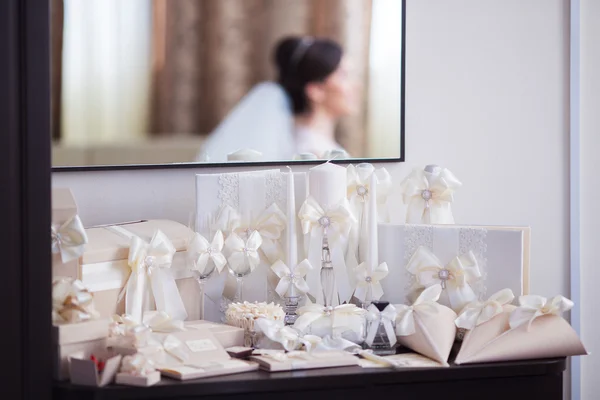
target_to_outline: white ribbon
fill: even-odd
[[[462,184],[449,170],[443,169],[438,173],[433,173],[425,171],[421,169],[415,169],[401,184],[401,190],[403,198],[403,202],[408,205],[406,223],[443,224],[454,224],[454,219],[450,208],[450,204],[453,200],[453,194]]]
[[[54,223],[51,227],[52,249],[53,253],[61,255],[61,260],[65,263],[77,259],[83,255],[88,239],[82,223],[78,215],[75,215],[60,225]]]
[[[360,346],[340,336],[333,337],[330,335],[326,335],[325,337],[321,338],[317,336],[310,335],[306,335],[300,339],[302,340],[308,352],[314,352],[341,351],[347,351],[351,352],[360,348]],[[306,343],[310,343],[307,347]]]
[[[415,301],[412,306],[404,305],[396,305],[397,314],[396,319],[396,334],[399,336],[410,336],[416,332],[415,325],[415,312],[422,313],[436,313],[437,311],[435,304],[439,300],[442,290],[441,285],[432,285],[424,290]]]
[[[258,251],[262,244],[262,239],[260,233],[257,231],[253,231],[245,243],[236,233],[231,233],[228,237],[225,243],[225,246],[230,253],[228,260],[230,267],[234,273],[244,275],[248,268],[252,271],[260,264],[260,257]]]
[[[467,304],[455,321],[455,325],[459,328],[470,330],[490,320],[503,312],[503,306],[512,302],[514,298],[513,292],[509,289],[504,289],[493,294],[486,302],[474,302]]]
[[[166,235],[157,229],[150,243],[145,242],[137,236],[132,237],[129,253],[128,264],[131,269],[131,273],[124,288],[126,301],[126,313],[132,316],[137,321],[141,321],[144,309],[150,306],[150,297],[154,298],[157,310],[164,311],[175,319],[184,320],[188,317],[170,268],[176,250]],[[147,285],[148,279],[150,283],[150,291]],[[122,292],[119,298],[123,296]]]
[[[281,321],[275,321],[264,318],[260,318],[254,321],[254,326],[257,332],[261,332],[269,339],[274,342],[281,344],[286,351],[292,351],[298,349],[301,344],[298,331],[288,326],[284,326]]]
[[[356,268],[356,279],[357,283],[354,295],[356,298],[362,301],[368,301],[379,300],[384,293],[380,281],[388,275],[388,267],[386,263],[382,263],[372,271],[367,267],[367,263],[363,262]],[[371,298],[367,299],[369,293],[369,289]]]
[[[220,273],[228,262],[222,252],[224,245],[224,238],[222,233],[219,229],[213,237],[212,243],[209,243],[208,240],[198,233],[195,234],[188,247],[188,253],[192,267],[191,269],[197,271],[202,275],[206,273],[209,260],[213,262],[219,273]]]
[[[164,351],[181,362],[185,362],[188,360],[189,356],[185,349],[184,343],[176,337],[172,335],[167,335],[162,343],[162,347]]]
[[[323,240],[325,234],[328,239],[331,255],[331,263],[334,271],[336,288],[340,304],[351,299],[352,289],[350,285],[344,255],[344,251],[341,247],[341,238],[348,238],[352,225],[356,221],[347,205],[344,203],[326,210],[312,197],[308,197],[298,213],[304,235],[310,234],[310,242],[308,250],[308,257],[312,265],[320,265],[316,263],[321,260]],[[323,297],[319,269],[313,269],[308,275],[309,292],[319,303],[323,303]]]
[[[294,325],[295,328],[302,332],[303,332],[313,323],[321,318],[331,318],[332,331],[338,328],[352,328],[352,318],[358,316],[363,317],[366,311],[352,304],[345,304],[334,307],[327,307],[316,304],[309,304],[298,309],[298,317]]]
[[[273,271],[280,279],[275,291],[282,297],[297,297],[303,295],[309,291],[309,287],[304,278],[308,272],[312,267],[309,261],[305,259],[293,269],[293,273],[290,269],[283,261],[279,260],[270,267]]]
[[[385,309],[381,311],[372,303],[367,310],[367,320],[370,322],[365,341],[369,346],[372,346],[376,335],[379,329],[380,325],[383,325],[391,346],[395,345],[397,341],[394,329],[394,323],[397,313],[396,309],[392,304],[387,305]]]
[[[52,285],[52,314],[53,322],[60,323],[60,322],[73,323],[88,321],[99,317],[99,313],[94,309],[93,300],[93,295],[83,284],[80,280],[69,278],[57,278]]]
[[[571,309],[574,305],[572,301],[560,295],[556,296],[549,300],[541,296],[533,295],[519,296],[519,306],[511,313],[509,322],[511,329],[513,329],[527,323],[527,330],[529,330],[534,320],[539,317],[545,315],[554,315],[559,316],[563,313]]]
[[[347,196],[355,216],[360,220],[360,216],[364,211],[364,206],[369,197],[370,187],[370,178],[373,172],[377,177],[377,185],[376,189],[377,195],[378,215],[381,222],[389,222],[389,218],[386,204],[392,188],[392,181],[391,176],[385,168],[375,169],[372,165],[367,164],[369,167],[358,168],[351,164],[347,168]]]
[[[427,247],[420,246],[416,251],[408,263],[406,268],[411,274],[415,275],[418,287],[426,287],[439,284],[447,293],[451,308],[456,311],[460,311],[467,304],[477,299],[477,296],[470,285],[482,277],[474,254],[470,251],[466,254],[453,258],[445,267],[441,262]]]
[[[137,354],[125,356],[122,361],[122,364],[120,368],[120,372],[129,374],[133,376],[144,377],[156,371],[156,370],[152,361],[144,355],[140,353],[135,353]]]
[[[173,319],[170,315],[163,311],[152,311],[150,312],[145,312],[143,318],[143,324],[148,327],[154,332],[164,333],[168,333],[181,331],[185,331],[184,322],[180,320]]]

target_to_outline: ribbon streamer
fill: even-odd
[[[453,224],[454,220],[451,210],[450,205],[453,201],[453,193],[463,185],[449,170],[443,169],[438,173],[427,172],[422,169],[415,169],[412,173],[407,176],[400,186],[404,203],[408,205],[406,223],[441,224]]]
[[[307,258],[294,268],[293,273],[290,269],[283,261],[279,260],[270,267],[273,271],[280,279],[275,290],[282,297],[298,297],[299,295],[303,295],[309,291],[309,287],[304,278],[308,272],[313,268]]]
[[[249,268],[251,272],[260,264],[260,258],[258,251],[262,244],[262,239],[260,233],[257,231],[253,231],[246,242],[235,233],[231,233],[228,237],[225,243],[225,246],[230,253],[228,260],[231,269],[237,274],[243,275]]]
[[[316,304],[312,304],[301,307],[298,311],[299,316],[294,325],[295,328],[304,333],[308,327],[313,323],[322,318],[331,318],[331,324],[332,330],[347,328],[348,329],[352,329],[352,319],[355,317],[362,317],[365,315],[365,311],[352,304],[345,304],[334,307],[327,307]]]
[[[55,224],[51,225],[52,248],[52,252],[61,255],[61,260],[65,263],[77,259],[83,255],[88,239],[82,223],[78,215],[74,215],[61,225]]]
[[[471,251],[464,255],[455,257],[445,267],[441,262],[427,247],[420,246],[416,251],[408,263],[406,267],[409,272],[415,276],[417,282],[417,286],[426,288],[435,285],[441,285],[442,289],[447,292],[449,302],[452,309],[456,311],[462,310],[466,304],[476,300],[477,296],[471,286],[471,284],[480,279],[481,275],[476,258]]]
[[[459,328],[470,330],[490,320],[503,312],[503,306],[512,302],[514,298],[513,292],[509,289],[504,289],[494,294],[485,302],[474,302],[467,304],[455,321],[455,325]]]
[[[380,281],[388,275],[388,267],[386,263],[382,263],[372,271],[367,267],[367,263],[363,262],[356,268],[356,280],[357,282],[354,296],[363,302],[368,301],[379,300],[384,294]],[[371,298],[367,300],[369,288],[371,292]]]
[[[77,323],[99,318],[99,313],[94,309],[93,300],[93,294],[87,290],[80,280],[69,278],[59,278],[54,281],[52,285],[52,314],[53,322],[58,323]]]
[[[519,296],[519,302],[520,306],[513,311],[510,316],[509,323],[512,330],[522,325],[527,324],[527,329],[529,332],[531,325],[536,318],[546,315],[552,315],[561,316],[562,313],[571,309],[575,305],[572,301],[560,295],[556,296],[549,300],[541,296],[533,295]]]
[[[381,311],[372,303],[367,310],[367,320],[370,322],[365,341],[369,346],[372,346],[376,335],[381,325],[383,325],[391,346],[395,345],[397,341],[394,329],[394,323],[397,313],[396,309],[392,304],[387,305],[385,309]]]
[[[404,305],[396,305],[397,314],[396,319],[396,334],[399,336],[408,336],[415,333],[415,312],[424,313],[436,313],[437,311],[435,304],[439,299],[442,292],[442,289],[440,285],[432,285],[424,290],[415,301],[412,306]]]
[[[188,254],[190,258],[190,262],[192,266],[192,270],[197,271],[202,275],[206,275],[207,266],[209,261],[213,262],[219,273],[220,273],[228,262],[222,252],[224,245],[224,240],[223,233],[219,230],[215,234],[211,243],[208,242],[208,240],[198,233],[195,234],[188,248]]]

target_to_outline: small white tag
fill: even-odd
[[[198,339],[200,340],[186,341],[186,344],[191,351],[195,353],[195,352],[199,352],[217,350],[217,348],[214,344],[210,339]]]

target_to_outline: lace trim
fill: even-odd
[[[406,267],[414,254],[419,247],[424,246],[433,252],[433,227],[424,225],[405,225],[404,262],[404,268]],[[416,286],[416,276],[410,273],[405,269],[406,276],[404,291],[407,295],[405,301],[411,304],[421,291],[415,293],[414,289]]]
[[[265,204],[270,205],[274,203],[277,204],[280,209],[285,210],[286,204],[287,184],[282,173],[278,171],[276,172],[270,172],[265,175],[265,185],[266,189],[265,194]]]
[[[487,274],[487,259],[486,255],[487,249],[487,230],[483,228],[459,228],[459,255],[463,255],[471,251],[474,255],[478,263],[481,274],[481,279],[471,285],[471,286],[477,295],[479,300],[482,301],[486,298],[487,286],[486,288]]]
[[[221,205],[228,205],[237,210],[239,209],[239,174],[235,173],[230,173],[226,174],[221,174],[219,177],[219,188],[218,197],[221,201]]]

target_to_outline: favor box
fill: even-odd
[[[354,366],[359,364],[359,359],[351,354],[343,351],[326,351],[309,353],[302,351],[295,351],[288,353],[281,352],[264,355],[251,356],[250,360],[257,362],[260,366],[260,368],[270,372],[276,372],[298,370]]]
[[[244,345],[244,329],[237,327],[224,324],[215,323],[204,320],[197,320],[195,321],[186,321],[185,324],[186,329],[208,329],[217,339],[224,348],[228,348],[242,346]]]
[[[388,275],[381,282],[384,293],[382,299],[393,304],[411,304],[415,299],[416,277],[407,270],[407,266],[418,249],[422,247],[437,258],[441,266],[445,267],[458,257],[462,258],[473,256],[481,274],[481,278],[468,283],[479,299],[487,298],[490,294],[509,287],[516,296],[529,293],[529,263],[530,227],[435,225],[416,225],[378,224],[379,260],[387,262],[389,269]],[[449,306],[448,294],[445,289],[439,303]],[[424,267],[435,271],[429,265]]]
[[[76,385],[102,387],[111,383],[114,379],[119,369],[121,361],[121,355],[109,356],[108,352],[92,353],[105,363],[103,370],[99,371],[97,364],[89,358],[92,354],[87,351],[83,351],[70,356],[69,370],[70,374],[71,382]]]
[[[52,225],[62,225],[78,213],[78,208],[71,190],[67,188],[52,188]],[[62,261],[60,253],[52,253],[52,271],[53,277],[63,276],[66,277],[77,277],[79,266],[79,260],[77,259],[66,262]]]
[[[160,371],[156,371],[144,376],[135,376],[131,374],[127,373],[117,373],[115,380],[115,383],[118,384],[130,386],[147,387],[154,385],[161,381]]]
[[[109,328],[109,321],[105,319],[101,319],[71,324],[61,324],[52,326],[53,358],[53,375],[55,380],[65,380],[69,378],[69,357],[74,354],[83,352],[89,354],[94,354],[104,352],[107,347],[107,340]]]

